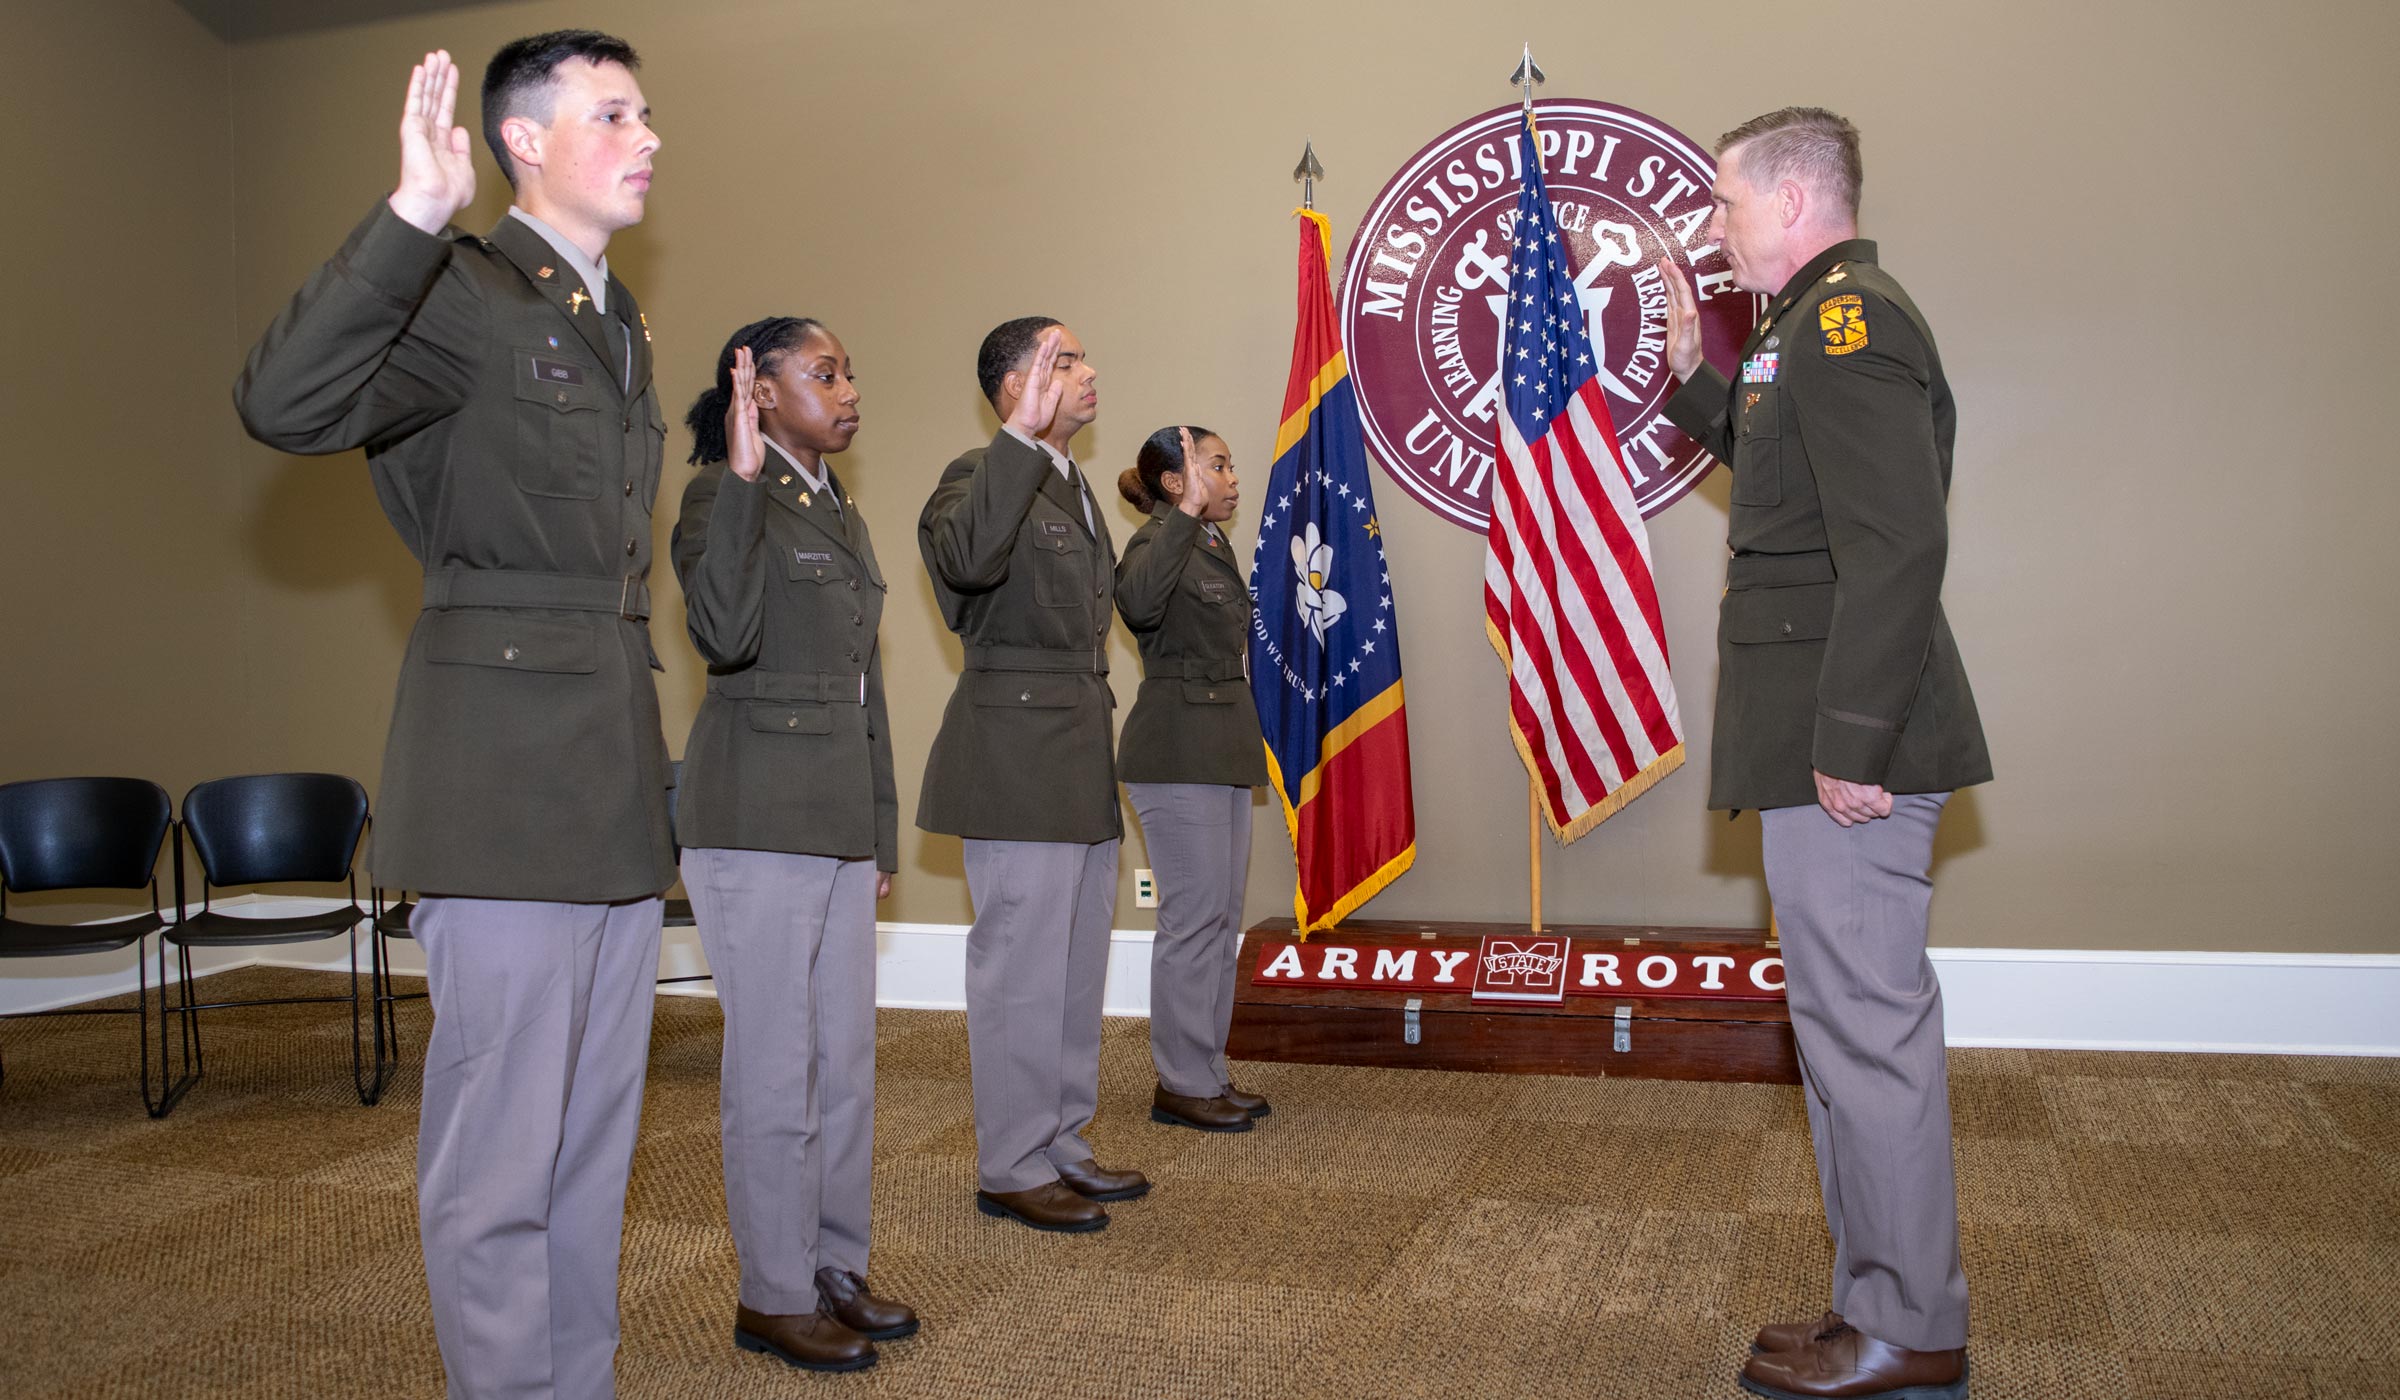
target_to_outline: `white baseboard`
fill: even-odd
[[[2331,1055],[2400,1055],[2400,955],[2363,955],[1937,948],[1931,951],[1944,991],[1947,1039],[1952,1046]],[[958,1010],[964,1007],[965,925],[884,923],[878,925],[878,1004],[885,1007]],[[0,964],[0,1013],[45,1010],[135,989],[132,952],[114,955]],[[1147,1016],[1150,932],[1119,929],[1113,934],[1104,1006],[1110,1016]],[[254,965],[346,970],[349,952],[338,942],[267,949],[261,957],[224,949],[202,957],[208,972]],[[662,941],[661,977],[706,973],[695,931],[679,928]],[[254,895],[247,901],[292,914],[337,907],[330,901]],[[411,943],[393,943],[390,954],[395,972],[422,976],[422,953]],[[713,996],[713,983],[697,982],[662,989],[669,994]]]

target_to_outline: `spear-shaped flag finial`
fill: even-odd
[[[1521,63],[1511,75],[1510,82],[1521,88],[1524,106],[1529,112],[1534,100],[1533,89],[1547,81],[1543,71],[1533,60],[1530,53],[1530,45],[1528,41],[1524,47]]]
[[[1313,152],[1313,142],[1304,142],[1304,152],[1291,177],[1303,186],[1303,208],[1313,210],[1313,184],[1326,173]]]

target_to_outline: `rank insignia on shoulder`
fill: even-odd
[[[1829,355],[1843,355],[1865,348],[1870,341],[1861,298],[1855,294],[1832,297],[1820,303],[1818,315],[1825,353]]]
[[[1777,378],[1780,356],[1775,353],[1762,353],[1744,362],[1741,383],[1773,383]]]
[[[1825,279],[1828,284],[1837,284],[1845,280],[1848,275],[1846,271],[1837,270]]]
[[[554,268],[548,265],[544,265],[537,270],[537,276],[543,279],[548,279],[554,276]]]
[[[646,317],[646,313],[637,313],[642,327],[646,343],[651,343],[653,338]]]

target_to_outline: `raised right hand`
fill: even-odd
[[[413,68],[399,128],[402,161],[399,182],[388,203],[399,217],[424,232],[436,233],[475,197],[475,178],[469,133],[453,123],[459,82],[459,69],[446,51],[435,51]]]
[[[755,481],[764,467],[765,451],[759,425],[759,409],[754,395],[755,363],[749,346],[736,348],[734,365],[731,372],[732,386],[725,422],[728,469],[745,482]]]
[[[1063,339],[1062,327],[1052,326],[1044,331],[1027,370],[1025,387],[1008,424],[1029,438],[1039,441],[1050,427],[1066,388],[1065,380],[1056,373],[1056,358]]]
[[[1183,460],[1181,472],[1183,492],[1177,503],[1179,508],[1189,515],[1205,520],[1208,509],[1215,499],[1220,485],[1214,474],[1201,459],[1188,428],[1178,428]]]
[[[1682,271],[1663,257],[1658,264],[1668,294],[1668,313],[1666,358],[1671,372],[1680,380],[1689,380],[1703,360],[1702,333],[1694,294]]]

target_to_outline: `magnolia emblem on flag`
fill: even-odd
[[[1326,631],[1347,612],[1347,603],[1341,594],[1325,586],[1332,569],[1333,553],[1331,546],[1321,540],[1317,524],[1311,522],[1305,526],[1304,534],[1292,541],[1291,552],[1297,578],[1294,602],[1304,622],[1322,647]]]

